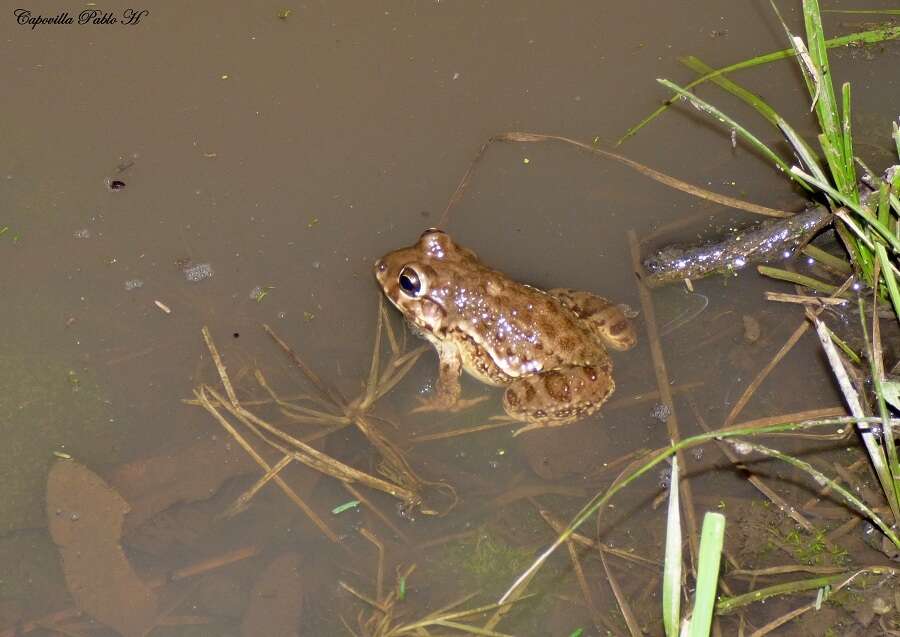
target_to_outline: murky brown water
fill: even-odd
[[[400,426],[375,422],[403,447],[422,478],[454,483],[461,502],[446,518],[403,520],[388,497],[366,492],[407,538],[365,511],[329,512],[351,496],[331,479],[313,480],[304,468],[285,474],[341,538],[329,543],[278,489],[268,484],[240,517],[216,518],[256,477],[241,451],[222,452],[226,434],[202,409],[181,403],[198,383],[217,380],[199,330],[208,325],[232,373],[261,368],[286,395],[301,390],[287,360],[260,328],[267,322],[327,381],[354,395],[367,375],[379,295],[370,273],[373,259],[412,240],[437,220],[480,145],[494,132],[530,129],[609,145],[666,95],[653,78],[690,79],[676,56],[692,53],[715,67],[783,47],[783,35],[766,2],[618,3],[444,2],[196,3],[178,9],[149,6],[139,25],[18,25],[10,7],[0,14],[4,114],[0,129],[0,293],[3,297],[0,431],[10,442],[0,461],[0,501],[0,630],[72,605],[46,525],[44,490],[54,451],[73,455],[154,514],[124,536],[125,554],[146,581],[241,547],[252,547],[259,556],[160,589],[169,622],[153,635],[294,634],[337,635],[366,608],[337,585],[341,580],[374,597],[376,554],[357,529],[368,528],[386,544],[386,586],[393,586],[396,568],[418,564],[408,583],[405,622],[477,590],[475,604],[496,599],[525,562],[554,537],[535,509],[536,504],[564,520],[622,469],[587,478],[629,452],[666,444],[666,427],[651,416],[654,401],[624,407],[620,401],[657,389],[646,338],[631,352],[615,355],[617,392],[601,418],[515,441],[508,428],[410,446],[410,437],[479,424],[500,412],[498,392],[464,381],[464,394],[490,393],[488,403],[461,415],[409,416],[421,390],[434,381],[435,357],[429,352],[374,412]],[[702,214],[696,225],[663,238],[684,239],[716,221],[746,219],[563,145],[496,145],[490,148],[446,228],[491,265],[540,286],[588,289],[639,308],[625,232],[646,236],[659,225]],[[683,434],[698,431],[687,395],[710,426],[718,426],[751,379],[801,321],[797,308],[762,303],[762,291],[779,287],[752,275],[697,283],[706,310],[662,339],[673,384],[703,383],[675,396]],[[685,108],[674,109],[620,148],[629,157],[689,182],[764,205],[797,209],[802,201],[772,169]],[[889,120],[896,115],[898,45],[888,44],[863,53],[834,53],[834,77],[853,81],[860,154],[880,168],[887,160]],[[748,418],[838,404],[811,338],[805,337],[741,416]],[[544,596],[497,629],[524,635],[599,634],[564,554],[545,575]],[[659,560],[665,515],[650,506],[659,489],[655,475],[618,500],[603,540]],[[814,131],[796,68],[783,62],[735,78],[765,97],[802,132]],[[698,513],[722,501],[757,499],[732,473],[703,471],[725,462],[712,448],[697,465]],[[659,634],[657,571],[610,563],[650,634]],[[372,473],[376,459],[359,435],[343,431],[328,438],[326,451]],[[593,559],[584,563],[598,612],[622,629],[603,570]],[[215,472],[220,455],[243,476],[209,486],[198,504],[177,503],[202,496],[184,484]],[[660,324],[667,324],[690,304],[676,289],[656,292]],[[711,87],[699,91],[746,122],[759,119]],[[474,539],[503,567],[473,576]],[[248,610],[250,598],[285,595],[291,596],[279,611]],[[830,35],[860,30],[861,19],[825,16]],[[740,319],[747,314],[761,322],[762,338],[747,343]],[[191,283],[182,269],[206,263],[214,275]],[[34,14],[55,15],[67,7],[43,1],[26,6]],[[83,617],[74,623],[73,634],[107,634]],[[146,475],[136,470],[150,456],[169,460]],[[800,28],[796,8],[783,8],[793,27]],[[206,469],[178,474],[193,458]],[[766,141],[777,137],[762,124],[753,124]],[[251,297],[255,287],[271,288],[259,302]],[[462,539],[434,546],[425,543],[462,534]]]

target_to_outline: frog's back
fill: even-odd
[[[456,279],[450,287],[454,315],[449,325],[463,352],[466,370],[481,379],[496,384],[503,384],[511,379],[573,364],[601,364],[608,358],[604,347],[585,324],[557,298],[537,288],[513,281],[501,273],[482,266],[478,276]]]

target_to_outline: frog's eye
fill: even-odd
[[[421,291],[422,285],[419,275],[413,268],[406,266],[401,271],[399,275],[398,280],[401,290],[408,296],[414,298],[418,296]]]

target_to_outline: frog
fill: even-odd
[[[397,308],[414,331],[434,345],[439,360],[438,375],[434,393],[413,411],[459,411],[480,399],[462,400],[460,378],[463,370],[483,384],[505,387],[501,404],[508,417],[525,424],[516,435],[532,429],[561,426],[576,422],[598,411],[615,390],[612,361],[606,348],[622,351],[632,348],[637,340],[636,331],[623,308],[594,293],[564,288],[543,289],[517,281],[483,263],[473,251],[456,243],[448,233],[436,227],[425,230],[414,245],[389,252],[374,263],[374,275],[386,298]]]

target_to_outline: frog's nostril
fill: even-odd
[[[375,272],[379,274],[386,271],[387,267],[382,259],[378,259],[374,265]]]

